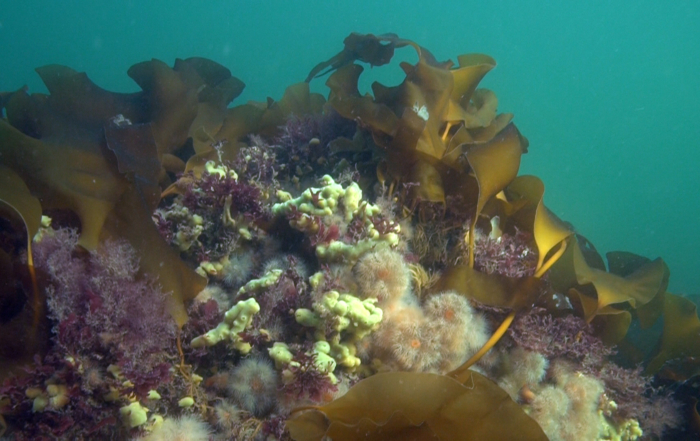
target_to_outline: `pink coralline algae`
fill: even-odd
[[[74,357],[100,360],[100,364],[114,364],[120,366],[125,377],[131,380],[136,390],[145,391],[168,377],[164,355],[175,342],[176,326],[166,309],[165,296],[159,289],[155,281],[140,277],[138,273],[138,260],[132,248],[124,242],[106,241],[96,252],[82,253],[76,248],[78,237],[74,230],[61,229],[45,236],[34,248],[36,267],[50,277],[47,300],[52,317],[55,321],[56,343]]]
[[[277,159],[276,173],[280,182],[293,182],[305,177],[316,177],[330,173],[340,171],[339,165],[343,168],[348,166],[344,158],[348,160],[353,159],[358,152],[346,152],[333,148],[332,142],[338,139],[343,139],[349,143],[355,134],[357,126],[355,122],[344,118],[331,109],[326,109],[323,114],[290,115],[284,125],[280,126],[278,133],[267,141]],[[257,140],[254,144],[260,144]]]
[[[678,427],[682,421],[681,403],[672,397],[670,392],[652,386],[653,378],[644,376],[641,367],[631,369],[618,366],[613,363],[605,363],[598,375],[603,381],[610,396],[616,403],[618,407],[615,415],[616,419],[632,418],[638,420],[646,435],[662,439],[663,434],[670,428]]]
[[[227,199],[230,199],[230,209],[233,216],[240,214],[251,220],[257,220],[269,218],[269,214],[262,208],[260,189],[254,186],[228,176],[224,177],[214,174],[204,173],[201,178],[188,185],[183,200],[183,205],[194,212],[202,210],[213,210],[219,214],[227,204]]]
[[[288,118],[286,123],[281,128],[281,133],[275,137],[274,141],[281,151],[280,159],[289,158],[291,163],[298,162],[312,164],[315,158],[323,155],[328,143],[340,137],[352,138],[355,133],[356,125],[353,121],[343,118],[336,111],[330,110],[326,113],[317,115],[293,115]],[[318,143],[310,143],[314,138],[318,140]]]
[[[175,185],[179,194],[171,203],[155,212],[153,218],[162,237],[168,242],[178,246],[183,253],[198,263],[205,261],[215,261],[230,254],[236,249],[240,235],[236,228],[229,228],[234,219],[240,219],[242,224],[254,225],[259,222],[264,222],[270,219],[270,213],[263,206],[261,187],[230,175],[222,176],[217,173],[204,172],[198,180],[190,173],[181,177]]]
[[[490,235],[476,234],[474,256],[475,260],[474,267],[478,270],[490,274],[498,274],[510,277],[518,277],[533,276],[537,263],[537,250],[531,246],[532,238],[529,234],[516,228],[514,234],[504,233],[497,237]]]
[[[541,354],[551,359],[558,358],[565,358],[577,362],[581,371],[589,373],[593,373],[598,370],[605,361],[614,351],[593,334],[593,329],[581,318],[571,315],[567,315],[563,317],[554,317],[539,309],[535,309],[517,317],[508,331],[510,336],[518,346]]]

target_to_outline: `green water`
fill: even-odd
[[[122,92],[138,89],[125,74],[130,64],[156,57],[171,64],[176,57],[204,56],[222,63],[247,84],[246,92],[233,103],[281,97],[285,86],[302,80],[314,65],[341,50],[343,38],[351,32],[372,33],[393,32],[429,48],[440,60],[468,52],[484,52],[494,57],[500,64],[481,84],[497,92],[500,112],[515,112],[515,122],[530,141],[530,153],[524,157],[521,173],[540,175],[547,187],[544,201],[559,216],[571,222],[602,251],[627,250],[653,258],[661,255],[672,269],[670,291],[689,294],[699,293],[700,203],[700,178],[696,170],[700,165],[700,84],[700,4],[695,1],[598,1],[426,2],[406,1],[164,1],[125,2],[0,0],[0,90],[14,90],[27,83],[33,92],[45,90],[32,68],[51,63],[64,64],[85,72],[102,87]],[[395,66],[374,69],[370,77],[392,84],[401,80],[400,70]],[[323,81],[316,80],[313,87],[323,92]],[[411,60],[410,49],[399,55]]]

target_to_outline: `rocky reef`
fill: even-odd
[[[694,302],[666,291],[670,272],[664,261],[619,251],[600,256],[593,244],[544,205],[545,185],[538,177],[517,175],[529,145],[508,113],[499,113],[496,93],[477,86],[496,63],[488,55],[468,54],[442,62],[417,43],[388,33],[382,36],[351,34],[340,53],[312,68],[305,82],[290,85],[281,99],[230,106],[245,86],[227,68],[204,58],[177,59],[172,67],[157,59],[133,65],[127,72],[142,91],[126,94],[103,90],[82,73],[57,64],[36,69],[50,93],[32,95],[25,89],[0,94],[0,278],[4,288],[0,296],[0,437],[18,440],[88,439],[183,440],[374,440],[425,439],[618,440],[693,439],[700,431],[696,380],[700,370],[700,320]],[[417,63],[400,63],[406,78],[395,87],[374,83],[370,95],[357,90],[364,63],[378,67],[390,63],[396,50],[416,51]],[[328,97],[310,91],[309,83],[327,75]]]

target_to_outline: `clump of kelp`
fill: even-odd
[[[156,59],[132,66],[127,73],[142,90],[127,95],[102,90],[84,74],[56,64],[37,69],[50,94],[28,94],[26,89],[0,94],[0,278],[1,282],[0,403],[0,429],[16,439],[162,439],[176,435],[184,439],[450,439],[657,439],[676,427],[675,440],[700,428],[692,380],[700,373],[700,321],[692,301],[666,291],[670,271],[664,262],[624,252],[607,253],[607,264],[590,242],[544,207],[544,183],[536,177],[516,175],[528,144],[507,114],[498,114],[496,94],[477,85],[496,63],[487,55],[469,54],[442,63],[417,43],[397,37],[351,34],[339,54],[313,68],[305,82],[290,86],[282,98],[228,107],[245,86],[223,66],[203,58],[178,59],[172,67]],[[372,84],[372,94],[361,95],[357,86],[364,64],[383,66],[404,46],[418,52],[416,64],[401,63],[406,79],[395,87]],[[329,97],[310,92],[308,82],[328,73]],[[445,347],[462,357],[445,364]],[[229,344],[213,345],[225,331]]]

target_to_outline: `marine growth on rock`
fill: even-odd
[[[663,261],[618,251],[602,258],[590,242],[544,206],[544,182],[537,177],[518,175],[520,163],[530,147],[508,113],[498,113],[497,94],[478,85],[496,62],[485,54],[468,54],[442,62],[421,45],[394,35],[351,34],[338,54],[312,68],[306,81],[291,85],[279,100],[230,105],[245,87],[225,66],[203,58],[176,59],[172,66],[156,59],[134,65],[127,72],[141,90],[127,95],[101,89],[84,74],[56,64],[36,69],[50,93],[34,95],[23,89],[0,95],[0,272],[4,288],[0,298],[0,437],[18,440],[80,439],[195,440],[429,440],[610,440],[661,439],[690,433],[692,421],[700,420],[693,398],[700,354],[700,320],[693,302],[666,291],[670,271]],[[360,95],[357,84],[364,67],[389,64],[396,50],[416,51],[417,62],[400,64],[406,77],[398,85],[373,84],[371,94]],[[309,82],[326,75],[327,96],[310,92]]]

